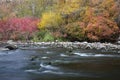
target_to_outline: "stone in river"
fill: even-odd
[[[10,45],[10,44],[4,47],[7,48],[10,50],[15,50],[19,48],[15,45]]]

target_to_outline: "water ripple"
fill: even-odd
[[[83,57],[118,57],[120,56],[114,55],[108,54],[110,55],[106,54],[98,54],[86,53],[73,53],[73,54]]]

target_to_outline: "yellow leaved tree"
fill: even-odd
[[[68,14],[75,11],[79,9],[80,4],[79,4],[81,0],[66,0],[65,3],[59,5],[59,9],[56,9],[60,12],[66,14]]]
[[[51,28],[55,28],[59,27],[62,22],[62,18],[60,14],[53,12],[49,11],[51,12],[46,12],[42,14],[41,22],[38,23],[38,28],[40,29]]]

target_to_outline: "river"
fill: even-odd
[[[0,51],[0,80],[119,80],[120,78],[120,55],[119,51],[113,51],[115,52],[107,51],[103,51],[85,50],[75,49],[71,51],[67,49],[63,48],[55,48],[44,46],[40,46],[42,47],[31,49],[19,49],[11,51]]]

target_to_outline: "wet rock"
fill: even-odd
[[[32,56],[30,59],[30,61],[36,61],[34,60],[38,59],[38,56]]]
[[[52,62],[48,62],[48,65],[52,65]]]
[[[15,50],[19,48],[15,45],[10,45],[10,44],[4,47],[7,48],[10,50]]]
[[[14,50],[18,49],[18,46],[15,44],[16,43],[11,40],[9,40],[5,43],[7,44],[2,47],[6,48],[10,50]]]
[[[89,44],[85,46],[85,49],[93,49],[93,47]]]
[[[108,50],[105,48],[107,47],[102,44],[99,44],[96,49],[99,50]]]

